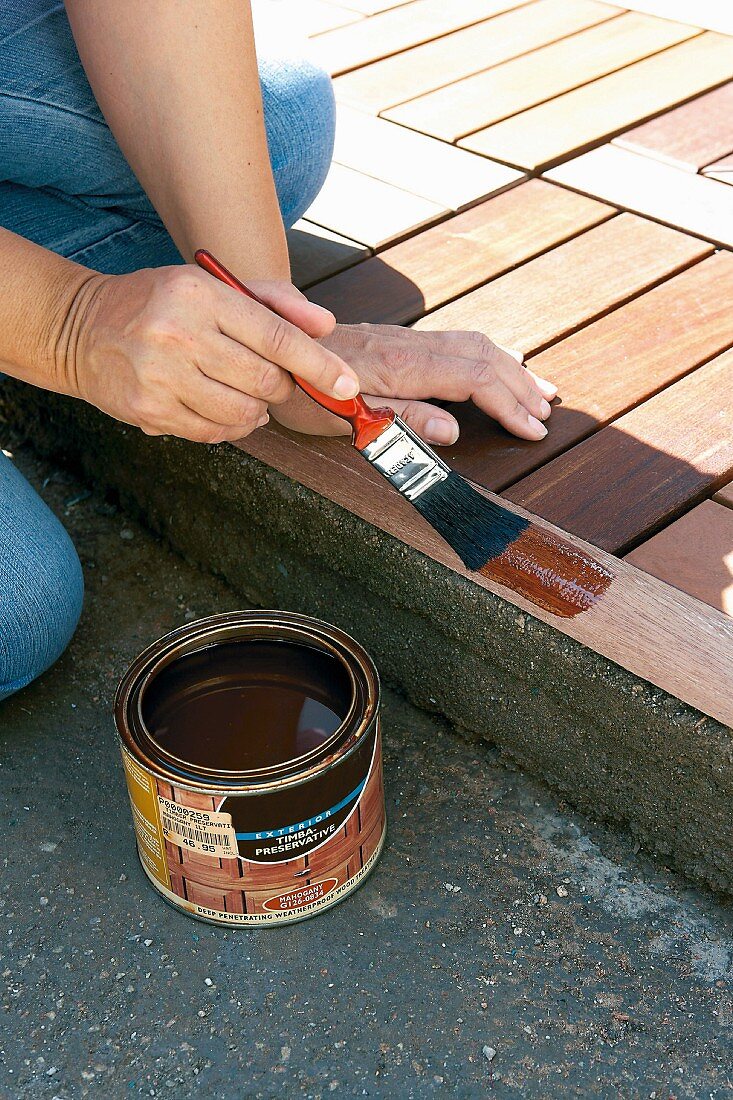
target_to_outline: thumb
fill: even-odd
[[[313,338],[319,338],[329,335],[334,329],[336,322],[334,315],[328,310],[311,302],[293,285],[284,281],[259,281],[250,283],[252,288],[268,307]]]
[[[455,418],[446,409],[421,401],[365,396],[365,400],[372,406],[390,406],[408,426],[426,442],[432,445],[448,446],[455,443],[459,435],[459,426]]]

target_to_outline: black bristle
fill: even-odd
[[[455,550],[469,569],[477,570],[499,555],[527,529],[529,521],[492,501],[478,492],[456,473],[450,472],[448,477],[411,502],[432,526]]]

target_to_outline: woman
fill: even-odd
[[[343,433],[345,423],[322,413],[293,389],[291,369],[335,396],[349,397],[361,388],[381,401],[386,397],[420,434],[435,444],[453,443],[459,429],[450,414],[420,398],[470,399],[523,439],[542,439],[555,387],[531,375],[510,355],[475,333],[414,333],[386,326],[335,326],[332,314],[310,303],[291,285],[285,231],[308,207],[326,177],[333,145],[334,103],[329,77],[302,61],[257,61],[248,0],[66,0],[0,0],[0,364],[0,371],[35,385],[82,399],[150,434],[170,434],[209,443],[240,439],[273,417],[299,431]],[[64,530],[5,456],[0,453],[0,700],[25,685],[57,659],[73,632],[81,609],[82,579],[78,559]],[[187,265],[197,247],[207,247],[258,292],[285,320]]]

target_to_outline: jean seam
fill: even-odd
[[[91,123],[106,130],[108,129],[104,121],[93,116],[53,102],[31,96],[26,96],[4,90],[0,90],[0,98],[5,98],[38,106],[42,106],[50,110],[54,110]]]

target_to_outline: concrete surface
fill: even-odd
[[[577,1097],[718,1100],[733,1095],[733,910],[651,863],[628,836],[591,824],[499,758],[497,751],[465,741],[442,720],[418,711],[392,690],[385,697],[386,780],[390,838],[379,868],[354,897],[325,914],[286,930],[220,930],[181,916],[158,899],[140,872],[110,711],[115,684],[132,655],[161,633],[187,619],[243,604],[229,588],[187,565],[99,495],[19,446],[15,458],[66,523],[80,551],[88,586],[85,614],[72,648],[43,679],[0,707],[0,765],[4,850],[0,895],[0,963],[4,1010],[0,1041],[0,1095],[3,1100],[146,1097],[260,1098],[303,1097]]]
[[[510,754],[525,769],[544,780],[582,811],[627,827],[639,842],[695,879],[722,890],[733,891],[733,732],[562,634],[232,447],[205,448],[173,439],[153,439],[109,420],[87,406],[6,380],[0,393],[8,418],[44,450],[83,467],[97,481],[116,488],[125,503],[188,558],[223,577],[247,602],[316,614],[359,636],[376,660],[382,674],[401,687],[415,703]]]

